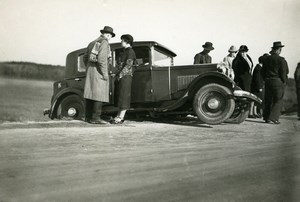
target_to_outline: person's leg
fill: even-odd
[[[102,113],[102,107],[103,103],[98,101],[94,101],[93,110],[93,117],[91,123],[96,124],[106,124],[109,122],[107,122],[100,117]]]
[[[252,118],[254,118],[255,112],[254,106],[255,108],[254,103],[255,102],[251,102],[250,105],[249,116],[247,117]]]
[[[93,120],[98,120],[96,121],[100,120],[100,118],[102,111],[102,102],[96,101],[94,101],[93,106]]]
[[[283,102],[284,90],[284,86],[280,80],[275,80],[273,84],[273,89],[274,93],[273,98],[272,104],[273,103],[269,118],[269,120],[275,121],[279,121],[279,117],[281,112]]]
[[[125,110],[121,110],[119,113],[119,116],[123,121],[127,110],[123,109]]]
[[[263,118],[265,121],[269,120],[270,110],[271,112],[272,100],[272,90],[270,85],[270,81],[266,81],[265,90],[264,103]]]
[[[125,76],[119,80],[118,87],[118,103],[119,111],[117,115],[114,119],[113,123],[122,123],[124,120],[125,115],[127,110],[128,109],[130,108],[131,96],[131,89],[132,77],[130,76]]]
[[[92,104],[92,100],[88,99],[85,99],[85,121],[88,122],[92,119],[92,106],[93,108]]]

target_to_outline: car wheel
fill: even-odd
[[[218,84],[212,83],[213,84],[208,84],[199,89],[194,98],[193,104],[193,108],[199,120],[205,123],[213,125],[222,123],[228,119],[233,113],[235,107],[235,103],[233,97],[232,99],[232,94],[231,90],[226,87],[222,86]]]
[[[245,110],[247,111],[243,111],[239,113],[239,114],[234,117],[230,117],[226,122],[230,123],[239,124],[245,121],[247,118],[249,114],[249,110]]]
[[[84,103],[82,99],[77,95],[70,95],[66,97],[60,102],[57,112],[57,118],[61,119],[64,118],[69,118],[79,120],[77,119],[82,119],[82,118],[84,115]]]

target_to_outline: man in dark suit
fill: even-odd
[[[207,55],[211,52],[210,51],[214,50],[213,44],[210,42],[206,42],[202,47],[205,49],[201,52],[195,55],[194,60],[194,64],[203,64],[212,63],[212,59],[211,56]]]
[[[287,75],[289,72],[288,65],[285,59],[280,56],[281,51],[284,46],[279,42],[274,42],[273,45],[271,55],[265,58],[262,69],[262,75],[265,81],[265,107],[263,116],[266,123],[280,124],[279,119],[280,113],[282,106],[283,102],[284,90],[287,80]]]

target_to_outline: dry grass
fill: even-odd
[[[49,118],[43,116],[43,109],[50,106],[50,104],[52,93],[52,81],[46,81],[26,80],[14,79],[0,78],[0,122],[11,121],[38,121],[49,120]]]

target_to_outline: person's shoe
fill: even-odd
[[[262,114],[258,114],[257,113],[256,118],[262,118]]]
[[[256,116],[254,115],[249,115],[248,118],[256,118]]]
[[[271,121],[269,120],[264,120],[266,124],[267,123],[271,123]]]
[[[277,120],[270,120],[271,122],[278,125],[279,124],[281,123]]]
[[[124,119],[123,119],[120,117],[116,117],[109,123],[114,124],[123,124],[124,123]]]

